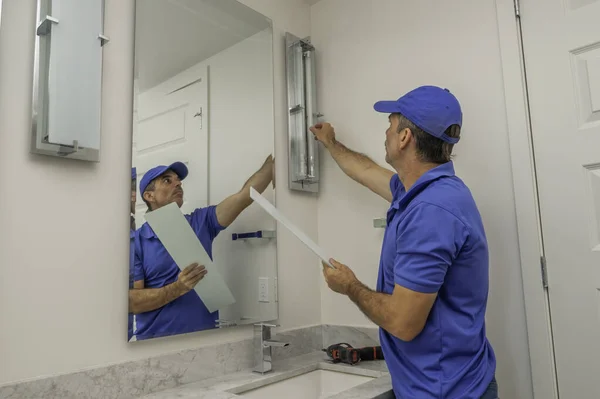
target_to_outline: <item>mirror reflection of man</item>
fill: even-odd
[[[135,254],[134,251],[135,245],[134,245],[136,225],[135,222],[135,212],[136,196],[137,176],[136,169],[134,166],[131,170],[131,188],[130,221],[130,252],[129,275],[129,290],[133,289],[134,263],[134,258]],[[128,341],[132,340],[133,334],[133,322],[134,316],[131,310],[128,314]]]
[[[193,288],[207,274],[204,266],[195,264],[187,266],[181,271],[147,223],[146,223],[136,232],[134,276],[133,290],[130,291],[130,311],[136,315],[136,340],[140,340],[215,328],[218,312],[210,313]],[[219,233],[233,222],[241,212],[251,204],[250,191],[251,186],[261,193],[265,190],[272,181],[275,161],[269,156],[258,171],[247,180],[240,191],[228,197],[217,205],[197,209],[185,216],[210,258],[212,259],[212,243]],[[180,207],[184,204],[182,182],[188,175],[188,168],[182,162],[176,162],[168,166],[158,166],[146,172],[140,182],[140,193],[150,212],[174,202]]]

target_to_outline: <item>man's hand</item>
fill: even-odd
[[[336,140],[334,128],[328,123],[319,123],[309,128],[316,140],[320,141],[325,147],[346,175],[361,184],[390,202],[394,199],[390,187],[390,180],[395,173],[387,169],[381,167],[365,155],[353,151],[344,146],[340,141]]]
[[[129,312],[136,314],[153,311],[162,307],[191,291],[207,273],[205,267],[197,264],[191,264],[178,274],[178,278],[175,282],[159,288],[145,288],[144,280],[135,281],[133,289],[129,289]]]
[[[338,293],[348,296],[370,320],[394,336],[405,341],[411,341],[422,331],[435,301],[438,293],[428,294],[413,291],[396,284],[392,294],[373,291],[358,280],[352,270],[345,265],[331,259],[330,262],[334,269],[323,262],[323,273],[329,288]]]
[[[323,262],[323,274],[330,289],[343,295],[348,295],[350,288],[354,282],[357,284],[358,280],[352,270],[345,265],[338,262],[333,259],[330,259],[330,263],[335,268],[331,268],[330,266]]]
[[[273,157],[272,166],[272,171],[271,169],[272,177],[272,184],[274,190],[276,186],[276,179],[275,162]]]
[[[184,294],[191,291],[204,277],[207,273],[206,268],[197,264],[193,264],[188,266],[179,274],[178,278],[177,283]]]
[[[273,156],[270,154],[265,160],[261,168],[261,170],[267,170],[273,177],[274,175],[274,161],[275,163]]]
[[[322,143],[327,147],[332,146],[335,142],[335,133],[334,129],[331,124],[327,123],[319,123],[309,128],[313,134],[316,140],[320,141]]]
[[[238,217],[240,213],[252,203],[250,195],[250,187],[252,187],[257,191],[262,194],[274,178],[274,158],[270,154],[265,160],[258,171],[253,174],[245,183],[240,191],[226,198],[216,206],[216,212],[218,223],[224,227],[228,227]]]
[[[273,186],[274,189],[275,187],[275,159],[271,154],[269,155],[268,155],[263,164],[257,173],[259,173],[270,177],[270,180]],[[244,188],[247,185],[245,184]]]

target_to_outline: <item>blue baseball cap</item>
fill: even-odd
[[[186,178],[188,174],[188,168],[184,163],[180,162],[175,162],[170,165],[160,165],[153,168],[146,172],[142,178],[140,182],[140,192],[142,196],[151,181],[160,176],[164,174],[166,171],[171,170],[176,173],[180,180],[182,180]]]
[[[449,90],[434,86],[421,86],[407,93],[395,101],[380,101],[374,104],[375,111],[385,113],[400,113],[418,127],[427,133],[449,143],[454,144],[458,142],[459,138],[450,137],[444,133],[452,125],[462,125],[462,113],[460,104],[456,98]]]
[[[137,176],[136,167],[132,167],[131,172],[131,180],[136,179]]]

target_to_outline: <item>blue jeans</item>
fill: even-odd
[[[498,385],[496,380],[494,376],[487,389],[483,395],[482,394],[481,399],[499,399],[498,393]]]
[[[496,380],[495,377],[494,377],[488,386],[486,390],[480,399],[499,399],[498,393],[499,395],[498,385]]]

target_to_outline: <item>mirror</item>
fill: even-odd
[[[137,341],[198,331],[226,328],[278,319],[275,223],[249,196],[249,186],[254,186],[268,201],[275,202],[274,185],[273,36],[271,20],[235,0],[145,0],[136,2],[134,93],[132,145],[128,341]],[[174,259],[197,259],[194,245],[180,245],[186,232],[178,229],[177,220],[182,221],[183,214],[187,223],[182,226],[191,230],[212,261],[205,277],[200,268],[176,264]],[[228,288],[234,302],[210,310],[211,295],[224,295]],[[224,283],[225,290],[215,290],[215,281]],[[149,224],[146,218],[151,221],[161,219],[161,227]],[[167,210],[176,210],[167,217]]]

